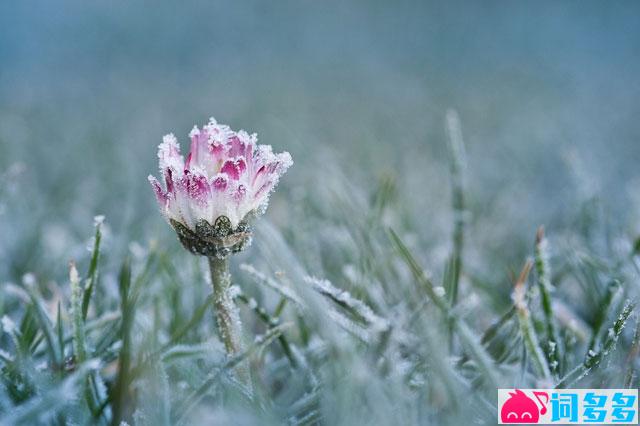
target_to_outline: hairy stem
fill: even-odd
[[[217,323],[220,336],[224,344],[228,356],[233,357],[243,352],[244,350],[242,339],[242,328],[238,309],[234,301],[230,290],[231,286],[231,276],[229,272],[229,262],[228,257],[223,258],[209,257],[209,263],[213,288],[213,299]],[[235,371],[238,378],[245,386],[248,391],[251,395],[252,389],[250,373],[246,361],[236,366]]]

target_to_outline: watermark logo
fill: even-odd
[[[498,418],[499,424],[628,424],[638,424],[638,389],[498,389]]]

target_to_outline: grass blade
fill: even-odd
[[[483,334],[481,338],[480,342],[483,346],[487,347],[491,342],[497,335],[500,330],[515,316],[516,312],[515,306],[510,306],[512,307],[508,310],[489,327]],[[458,366],[462,366],[468,359],[468,355],[464,354],[458,362]]]
[[[141,374],[148,367],[164,356],[167,352],[171,351],[180,340],[200,322],[211,306],[213,296],[209,295],[205,300],[205,302],[196,309],[193,315],[188,322],[179,329],[174,332],[169,341],[162,345],[162,347],[149,355],[141,362],[132,369],[129,375],[129,383]]]
[[[408,249],[394,231],[390,230],[391,238],[402,258],[410,269],[420,287],[451,323],[463,344],[477,363],[482,373],[487,381],[488,386],[497,388],[500,380],[496,372],[496,367],[493,361],[484,348],[476,338],[476,333],[471,330],[463,319],[459,318],[452,310],[449,304],[440,296],[435,293],[433,284],[427,277],[424,271],[418,264]]]
[[[188,414],[199,402],[203,398],[210,387],[216,383],[223,373],[232,371],[235,367],[241,363],[255,352],[264,349],[274,340],[287,328],[292,324],[284,323],[267,331],[265,335],[257,337],[254,343],[245,351],[229,359],[218,369],[214,372],[193,392],[188,396],[183,404],[183,408],[179,411],[177,424],[182,424]]]
[[[58,345],[63,360],[65,351],[64,350],[65,346],[64,339],[64,330],[62,321],[61,308],[61,302],[59,301],[57,305],[56,331],[57,333]]]
[[[41,301],[41,296],[37,294],[37,290],[31,285],[27,284],[25,288],[30,299],[36,315],[35,315],[46,342],[52,365],[56,368],[62,365],[62,356],[60,352],[60,348],[57,345],[52,323]]]
[[[551,383],[551,374],[547,364],[547,361],[542,351],[534,328],[531,319],[526,298],[526,282],[530,271],[533,265],[531,261],[527,261],[518,279],[514,288],[513,296],[522,335],[527,351],[533,362],[538,375]]]
[[[71,289],[71,309],[73,333],[73,346],[77,364],[78,363],[82,363],[87,359],[86,348],[86,338],[82,313],[82,290],[78,273],[75,264],[71,261],[69,274]]]
[[[620,283],[616,280],[614,280],[609,283],[605,294],[600,304],[595,316],[592,330],[592,334],[589,345],[589,350],[594,350],[596,346],[603,325],[606,320],[611,305],[617,294],[620,292],[621,288]]]
[[[612,352],[616,345],[618,339],[624,328],[629,317],[635,308],[635,302],[627,301],[621,312],[606,337],[601,350],[596,351],[590,350],[587,354],[583,363],[579,365],[571,371],[556,384],[555,388],[565,388],[572,385],[587,375],[590,371],[598,366],[604,358]]]
[[[0,426],[44,424],[49,424],[44,420],[47,418],[53,418],[56,413],[73,402],[69,395],[74,395],[81,387],[90,372],[96,370],[100,365],[98,360],[92,360],[84,364],[75,372],[51,389],[47,390],[44,394],[34,397],[26,403],[14,409],[0,419]]]
[[[467,213],[465,209],[465,181],[466,159],[461,127],[459,117],[455,110],[448,110],[446,117],[446,127],[448,138],[448,143],[450,158],[450,169],[452,188],[452,207],[454,219],[453,240],[453,251],[451,259],[451,276],[450,285],[447,289],[451,305],[454,306],[457,302],[459,282],[463,263],[464,230]]]
[[[250,308],[267,327],[272,328],[277,327],[280,323],[278,318],[270,315],[263,307],[259,306],[254,298],[248,298],[238,286],[233,291],[235,298],[243,303]],[[292,352],[288,340],[284,334],[281,334],[278,339],[284,353],[290,363],[294,368],[298,366],[298,364]]]
[[[88,272],[85,282],[85,287],[82,299],[82,318],[85,322],[87,315],[90,301],[93,290],[97,282],[98,276],[98,264],[100,252],[101,232],[101,228],[104,218],[103,216],[96,216],[94,219],[95,227],[94,244]]]
[[[131,327],[133,323],[134,313],[134,304],[131,299],[130,295],[131,281],[130,259],[126,258],[121,269],[119,277],[119,287],[121,303],[122,321],[120,335],[122,339],[122,346],[120,352],[118,363],[118,370],[115,384],[111,396],[113,414],[112,421],[112,425],[117,426],[121,421],[125,420],[129,395],[128,388],[128,377],[130,369],[131,359]]]
[[[557,333],[552,306],[552,299],[551,295],[553,288],[551,281],[551,271],[549,263],[549,256],[548,241],[545,236],[544,231],[544,227],[540,226],[536,234],[536,238],[534,254],[535,258],[535,266],[537,278],[537,284],[540,291],[542,308],[544,315],[546,334],[547,351],[545,352],[549,367],[552,375],[557,379],[559,367],[559,359],[562,359],[562,354],[561,341]]]
[[[388,330],[390,326],[387,320],[375,314],[371,308],[363,302],[351,296],[349,292],[335,287],[327,280],[323,280],[308,276],[304,278],[307,283],[312,285],[313,289],[322,295],[328,298],[341,307],[346,310],[354,317],[365,323],[367,325],[372,327],[374,332],[384,332]]]
[[[637,316],[636,321],[636,325],[635,329],[634,336],[631,348],[627,357],[627,362],[629,366],[625,378],[625,388],[633,388],[634,383],[637,377],[637,372],[635,368],[635,364],[639,354],[640,354],[640,316]]]
[[[249,274],[256,283],[270,288],[275,291],[283,297],[300,307],[304,307],[304,303],[296,293],[288,287],[281,284],[269,277],[256,270],[252,265],[246,264],[241,264],[240,269]]]

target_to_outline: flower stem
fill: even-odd
[[[229,357],[236,356],[244,351],[242,339],[242,328],[238,309],[234,301],[230,290],[231,286],[231,276],[229,270],[229,262],[228,257],[221,258],[213,257],[209,257],[209,263],[213,288],[213,299],[219,333]],[[245,386],[248,393],[252,394],[252,387],[250,374],[247,363],[243,362],[236,367],[235,370],[237,377],[240,381]]]

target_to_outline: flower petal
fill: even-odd
[[[245,199],[247,192],[246,188],[244,185],[240,184],[235,190],[232,195],[234,200],[239,203]]]
[[[228,179],[227,175],[223,173],[220,173],[215,176],[210,185],[213,191],[218,192],[223,192],[226,190],[228,183]]]
[[[246,163],[243,157],[236,157],[238,158],[230,159],[226,160],[220,170],[221,173],[226,173],[231,179],[238,180],[243,172],[246,170]]]
[[[200,131],[196,125],[189,134],[191,141],[189,156],[189,165],[195,165],[204,169],[209,158],[209,150],[208,135],[205,130]]]
[[[167,206],[168,198],[167,193],[164,192],[158,180],[153,176],[149,174],[148,179],[153,189],[157,199],[158,203],[161,208],[165,208]]]
[[[174,173],[172,168],[170,167],[166,167],[163,172],[163,176],[164,174],[166,188],[168,193],[174,193],[175,190],[174,185],[173,175]]]
[[[168,134],[163,137],[163,142],[159,145],[158,150],[159,166],[161,171],[168,167],[172,168],[176,171],[183,169],[184,163],[177,140],[173,134]]]
[[[205,175],[193,173],[185,170],[185,174],[183,178],[183,183],[186,189],[188,196],[192,199],[198,201],[202,203],[206,203],[210,190],[208,181]]]
[[[274,154],[270,145],[257,145],[257,135],[241,131],[235,132],[225,125],[219,124],[212,117],[207,124],[200,129],[195,126],[189,135],[191,140],[189,152],[185,160],[181,154],[176,138],[171,134],[165,136],[158,149],[160,170],[165,182],[166,191],[154,177],[149,178],[159,204],[163,209],[163,213],[167,218],[178,222],[191,230],[203,220],[213,223],[220,216],[228,217],[234,229],[248,213],[254,211],[260,213],[266,209],[269,195],[277,184],[280,177],[292,163],[289,153]]]

